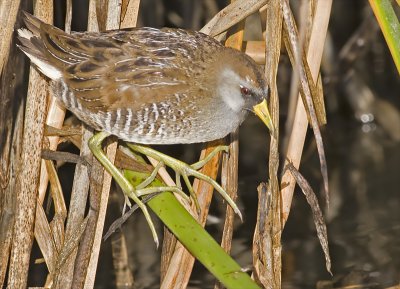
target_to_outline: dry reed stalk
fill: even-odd
[[[262,7],[267,4],[270,0],[249,0],[245,1],[238,1],[234,2],[227,6],[211,19],[200,31],[204,33],[209,35],[214,36],[218,35],[227,30],[248,16],[257,11]]]
[[[101,189],[98,201],[98,210],[96,210],[97,218],[93,232],[94,234],[93,243],[92,247],[90,251],[90,257],[86,275],[84,288],[93,288],[95,279],[100,249],[107,207],[111,185],[112,180],[112,176],[101,167],[100,173],[103,173]],[[107,147],[106,151],[106,155],[108,159],[112,162],[114,162],[118,143],[114,138],[114,142]]]
[[[332,3],[332,0],[327,0],[325,1],[318,1],[315,8],[315,12],[309,47],[307,53],[307,61],[309,65],[311,73],[316,84],[324,45],[327,31]],[[299,168],[301,157],[308,125],[307,114],[300,95],[299,94],[292,130],[289,139],[288,148],[286,155],[285,165],[290,161],[297,170]],[[288,218],[295,185],[296,184],[295,180],[289,171],[285,171],[281,181],[282,207],[282,225],[284,226]]]
[[[87,199],[89,191],[89,167],[81,160],[85,159],[91,163],[93,158],[87,144],[91,136],[93,135],[91,131],[82,128],[83,130],[81,151],[80,152],[80,159],[75,168],[74,179],[71,194],[71,198],[69,206],[68,216],[66,221],[64,243],[57,259],[57,266],[53,278],[56,283],[55,288],[71,288],[72,283],[76,257],[78,249],[76,244],[71,250],[69,247],[70,242],[78,244],[82,234],[77,234],[84,222],[84,216],[87,203]],[[63,252],[69,252],[65,258]]]
[[[281,201],[278,177],[279,161],[279,101],[276,81],[281,48],[282,22],[282,14],[278,0],[271,0],[270,4],[261,10],[262,18],[266,19],[265,40],[268,44],[265,51],[265,73],[270,91],[270,106],[271,115],[274,126],[274,131],[271,137],[269,156],[269,180],[268,185],[262,183],[258,189],[259,200],[256,226],[253,241],[253,256],[254,278],[266,288],[281,288],[281,235],[282,231],[281,220]]]
[[[19,10],[20,4],[20,0],[5,0],[0,2],[0,40],[1,38],[0,47],[0,75],[3,71],[4,66],[7,61],[10,49],[11,41],[14,31],[14,26],[16,22],[17,14]]]
[[[47,102],[48,91],[48,87],[47,83],[41,75],[33,68],[31,68],[29,80],[28,96],[26,106],[26,112],[24,129],[23,144],[19,174],[16,185],[17,198],[14,231],[12,238],[12,246],[10,259],[8,284],[9,288],[26,288],[30,256],[33,240],[33,230],[35,218],[37,194],[38,190],[42,143]],[[36,15],[46,22],[52,22],[52,1],[41,1],[36,3],[35,8]]]
[[[0,33],[1,37],[0,50],[0,102],[2,105],[0,108],[0,212],[0,288],[6,287],[4,285],[9,258],[15,211],[16,198],[15,189],[16,179],[22,147],[22,141],[24,110],[24,100],[21,96],[19,88],[23,83],[24,79],[24,75],[19,72],[23,70],[24,64],[18,50],[15,46],[12,38],[19,2],[20,1],[0,1]]]
[[[136,27],[138,19],[140,0],[123,0],[122,2],[121,17],[121,22],[120,27],[121,29],[126,28]]]
[[[265,41],[245,41],[243,44],[244,48],[244,52],[256,61],[257,64],[264,64],[265,62],[265,48],[266,46]]]
[[[14,118],[12,116],[12,111],[7,107],[2,108],[11,111],[10,115],[6,115],[2,116],[1,122],[4,121],[3,117],[8,117],[4,127],[0,128],[5,130],[1,133],[6,139],[4,146],[2,148],[2,155],[0,156],[2,173],[0,191],[0,287],[3,289],[7,271],[12,240],[14,217],[16,198],[15,189],[17,172],[19,168],[20,160],[20,156],[22,152],[23,128],[24,114],[24,102],[19,102],[21,98],[16,98],[15,87],[12,89],[7,85],[11,82],[3,82],[2,87],[5,83],[10,89],[10,91],[4,91],[0,92],[2,100],[12,97],[15,101],[10,101],[13,107],[17,106],[18,110]],[[8,71],[13,67],[17,69],[22,69],[23,65],[18,61],[11,64],[10,59],[2,73],[8,73],[1,76],[2,80],[11,75]],[[10,129],[15,125],[14,129]],[[2,133],[6,131],[8,133]]]

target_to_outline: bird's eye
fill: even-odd
[[[249,88],[248,90],[248,88],[244,86],[240,86],[241,91],[242,95],[249,96],[251,93]]]

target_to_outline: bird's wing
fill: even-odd
[[[136,28],[127,30],[117,30],[100,33],[78,33],[68,34],[61,30],[40,20],[29,14],[25,13],[25,22],[28,30],[20,30],[21,48],[44,73],[51,78],[56,79],[60,76],[81,103],[85,108],[105,111],[128,105],[133,109],[144,103],[160,103],[165,96],[171,97],[188,92],[193,82],[193,78],[205,73],[204,66],[206,55],[202,52],[205,44],[208,50],[219,49],[219,43],[202,33],[175,29]]]

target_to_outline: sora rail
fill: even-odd
[[[262,71],[250,57],[236,50],[225,47],[211,37],[199,32],[174,29],[135,28],[102,32],[88,32],[68,34],[53,26],[45,23],[27,13],[22,13],[26,27],[18,30],[21,50],[26,54],[42,73],[50,79],[53,93],[66,107],[85,123],[103,133],[93,142],[91,147],[100,146],[101,142],[107,135],[112,134],[123,140],[140,144],[178,144],[205,142],[222,138],[233,131],[242,123],[249,111],[255,112],[272,131],[273,127],[269,114],[266,101],[268,90]],[[119,171],[110,164],[104,164],[120,184],[116,175]],[[238,213],[237,207],[227,195],[222,194]],[[98,151],[95,154],[104,165],[103,152]],[[129,146],[137,151],[149,153],[139,146]],[[163,154],[159,158],[167,165],[171,165]],[[178,172],[185,174],[189,167],[185,167]]]

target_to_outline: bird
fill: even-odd
[[[25,27],[18,30],[20,44],[19,48],[27,55],[40,72],[49,78],[53,95],[69,110],[85,123],[99,132],[89,142],[89,146],[94,154],[116,180],[126,194],[130,191],[135,191],[123,177],[118,169],[106,159],[101,147],[102,141],[111,134],[130,144],[131,149],[154,157],[177,171],[186,182],[188,174],[207,180],[217,189],[237,213],[241,214],[236,205],[219,185],[213,180],[196,171],[203,163],[192,166],[171,158],[146,146],[155,144],[162,145],[200,143],[220,139],[232,132],[244,121],[250,111],[258,115],[272,132],[274,127],[267,107],[268,87],[262,69],[247,55],[235,49],[226,47],[213,38],[200,32],[173,28],[155,28],[145,27],[99,32],[74,32],[70,34],[40,20],[27,12],[23,12]],[[146,208],[141,202],[137,193],[130,192],[130,195],[141,208],[147,217]]]

